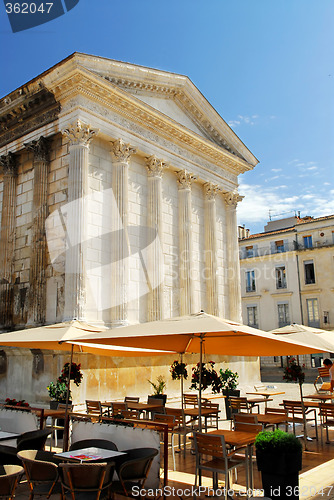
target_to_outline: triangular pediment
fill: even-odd
[[[238,157],[252,165],[256,165],[257,160],[201,93],[188,77],[181,75],[99,57],[79,53],[75,53],[76,64],[82,67],[118,87],[160,113],[170,118],[176,123],[218,146],[227,152]]]

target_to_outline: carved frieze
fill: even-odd
[[[195,176],[191,173],[186,170],[183,170],[176,172],[178,184],[179,189],[190,189],[193,182],[197,177]]]
[[[65,135],[69,140],[71,145],[75,145],[88,146],[91,140],[99,131],[91,128],[90,126],[80,121],[82,120],[77,120],[76,122],[69,125],[66,129],[62,130],[63,135]]]
[[[52,92],[44,88],[40,88],[36,93],[36,88],[31,94],[28,89],[17,96],[13,96],[13,100],[9,96],[2,101],[0,112],[0,147],[27,134],[39,127],[47,124],[57,119],[60,111],[60,103],[57,102]]]
[[[167,165],[163,160],[159,159],[154,155],[150,156],[151,157],[146,158],[146,165],[148,173],[149,176],[156,177],[162,177],[162,173],[164,168],[168,166]]]
[[[123,162],[127,163],[132,155],[136,153],[136,148],[131,147],[130,144],[125,143],[122,139],[117,139],[111,143],[112,145],[111,154],[114,160],[118,162]]]

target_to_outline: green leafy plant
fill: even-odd
[[[67,396],[67,388],[70,365],[70,363],[68,362],[64,364],[64,365],[60,375],[57,380],[56,383],[52,382],[47,387],[48,392],[51,399],[59,402],[61,401],[65,401]],[[82,380],[83,375],[81,371],[81,364],[77,364],[72,361],[70,375],[70,380],[73,380],[76,386],[79,386]],[[71,399],[71,391],[69,391],[69,399]]]
[[[234,372],[228,368],[224,370],[220,369],[220,375],[219,375],[222,385],[222,389],[226,391],[236,390],[238,384],[238,380],[239,376],[237,372]]]
[[[157,379],[156,383],[149,380],[148,381],[152,386],[154,390],[154,395],[158,395],[163,394],[167,386],[165,377],[164,377],[160,375],[160,376],[157,377]]]
[[[51,382],[47,388],[49,395],[51,399],[59,402],[64,401],[66,401],[67,393],[67,383],[58,381],[57,379],[56,383]],[[69,400],[71,400],[71,391],[69,391]]]
[[[173,380],[179,380],[183,377],[185,379],[187,379],[188,375],[187,368],[187,364],[182,362],[177,361],[176,359],[172,364],[170,368],[170,372]]]
[[[215,362],[213,361],[209,361],[206,367],[206,363],[202,363],[201,382],[201,389],[204,390],[211,387],[213,393],[217,393],[221,392],[222,388],[222,382],[219,376],[214,368]],[[192,368],[192,381],[190,389],[194,389],[199,390],[200,363],[197,363],[196,367]]]
[[[274,431],[263,431],[258,434],[255,441],[255,447],[257,451],[262,452],[267,452],[271,451],[274,452],[283,451],[289,453],[297,452],[302,450],[302,444],[295,435],[291,433],[287,433],[278,429]]]

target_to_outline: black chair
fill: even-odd
[[[26,450],[30,449],[37,450],[43,450],[48,436],[52,431],[44,429],[40,430],[31,431],[24,433],[17,438],[17,446],[13,447],[4,445],[0,445],[0,465],[8,464],[21,465],[19,458],[17,457],[17,453],[22,450]]]
[[[111,488],[113,493],[132,497],[131,496],[132,489],[135,485],[141,489],[143,488],[149,473],[154,457],[158,454],[158,450],[154,448],[137,448],[139,449],[121,450],[127,453],[116,462],[116,471],[120,481],[113,481]]]
[[[5,499],[12,500],[14,496],[15,490],[21,478],[24,473],[24,469],[20,466],[16,465],[0,465],[0,498]]]
[[[91,463],[79,464],[61,463],[59,466],[59,470],[63,496],[63,500],[67,499],[76,500],[82,499],[89,500],[102,500],[102,498],[110,499],[110,491],[114,470],[114,465],[111,464],[105,463]]]
[[[59,480],[58,466],[60,461],[54,458],[54,454],[46,451],[30,450],[22,450],[17,455],[22,462],[25,472],[30,491],[29,500],[33,500],[34,496],[41,496],[46,499],[50,498],[51,494],[61,493],[61,486]]]

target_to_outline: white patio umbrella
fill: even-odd
[[[299,342],[299,341],[307,343],[310,343],[315,346],[318,346],[320,350],[319,352],[334,352],[334,331],[327,331],[325,330],[294,323],[289,325],[269,331],[268,333],[274,334],[283,339],[287,339]]]

